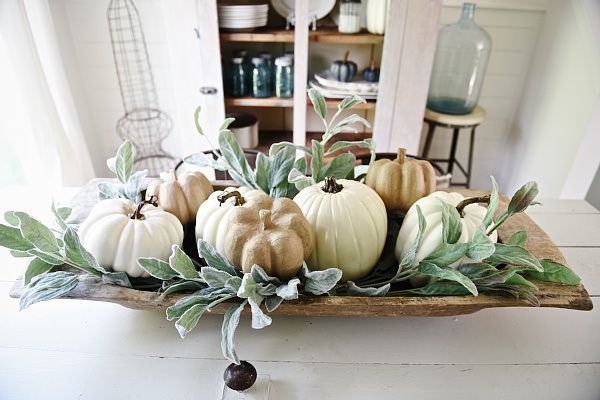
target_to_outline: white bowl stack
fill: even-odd
[[[219,27],[223,29],[237,30],[240,29],[252,29],[264,26],[267,24],[268,12],[269,7],[268,4],[248,4],[248,2],[237,1],[231,1],[218,4],[218,11]]]

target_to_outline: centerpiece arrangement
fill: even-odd
[[[375,160],[374,141],[333,141],[336,135],[356,123],[368,125],[367,121],[355,114],[342,118],[342,113],[365,100],[355,95],[342,100],[334,117],[327,119],[327,103],[315,89],[308,92],[315,111],[324,123],[324,136],[305,147],[286,142],[273,144],[268,154],[259,153],[254,166],[249,165],[229,126],[234,120],[226,119],[220,127],[218,149],[211,145],[212,154],[197,153],[184,158],[187,164],[229,172],[235,183],[217,191],[199,170],[178,175],[173,170],[146,186],[146,171],[133,171],[134,148],[126,141],[106,164],[118,179],[99,185],[99,201],[79,227],[69,222],[70,208],[51,206],[56,226],[48,227],[24,212],[9,211],[4,214],[5,224],[0,224],[0,245],[9,249],[13,256],[31,259],[23,280],[25,287],[19,297],[22,310],[37,302],[67,296],[92,276],[103,284],[159,293],[164,298],[179,296],[166,310],[167,320],[172,321],[183,338],[198,324],[202,315],[226,304],[221,344],[224,357],[233,362],[224,374],[227,386],[242,391],[253,384],[257,370],[237,356],[233,337],[243,310],[249,307],[252,327],[259,330],[273,323],[271,315],[283,302],[329,296],[410,298],[416,296],[475,296],[502,293],[525,301],[532,306],[540,305],[536,293],[539,284],[579,285],[580,279],[558,260],[538,259],[527,249],[528,231],[519,229],[500,244],[498,228],[533,204],[538,191],[535,181],[527,183],[512,196],[505,209],[494,178],[490,192],[477,197],[435,190],[435,173],[429,162],[410,159],[401,148],[395,160]],[[368,148],[372,154],[370,165],[357,165],[354,154],[342,151],[351,147]],[[208,141],[201,127],[199,108],[194,116],[198,133]]]

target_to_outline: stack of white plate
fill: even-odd
[[[324,97],[335,98],[344,98],[350,95],[355,94],[359,95],[369,100],[373,100],[377,98],[378,90],[378,82],[369,82],[362,80],[357,80],[350,82],[343,82],[337,81],[329,70],[326,70],[314,75],[315,80],[311,80],[310,85],[313,88],[317,89]]]
[[[268,11],[269,7],[268,4],[250,4],[246,1],[227,1],[218,4],[218,9],[219,27],[225,29],[233,30],[244,29],[252,29],[264,26],[267,24]]]

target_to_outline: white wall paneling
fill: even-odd
[[[377,143],[377,151],[392,151],[400,147],[406,147],[410,153],[416,153],[419,143],[426,99],[437,34],[438,17],[441,9],[441,0],[407,0],[390,2],[384,45],[378,100],[379,110],[375,116],[374,138]]]
[[[293,103],[294,107],[293,112],[293,143],[300,145],[304,145],[306,141],[306,116],[307,110],[306,93],[306,89],[308,73],[308,31],[309,27],[308,6],[308,2],[304,1],[297,1],[295,4],[294,51],[294,92]]]

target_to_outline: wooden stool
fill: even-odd
[[[466,182],[460,183],[452,183],[452,185],[470,187],[475,133],[476,127],[480,125],[484,120],[486,116],[486,112],[481,106],[477,106],[471,113],[463,115],[457,115],[445,114],[426,109],[424,119],[428,126],[428,130],[423,151],[420,157],[436,162],[448,163],[446,172],[452,174],[455,164],[462,172],[466,178]],[[431,159],[428,157],[435,130],[437,126],[453,129],[453,135],[451,144],[450,155],[448,159]],[[471,128],[468,165],[466,170],[456,158],[456,153],[460,129]]]

